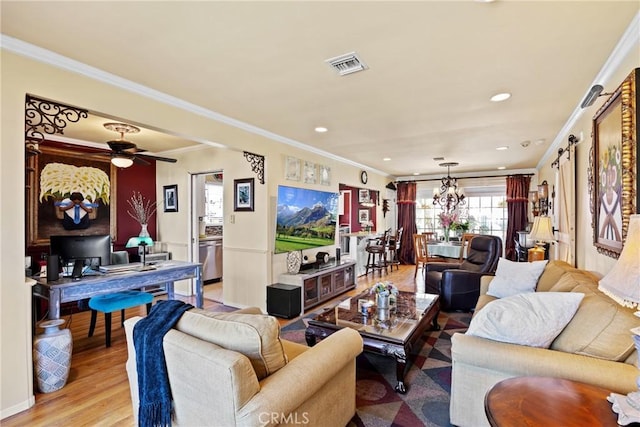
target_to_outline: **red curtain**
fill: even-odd
[[[517,240],[517,231],[522,231],[526,229],[528,222],[527,210],[528,206],[528,197],[531,177],[524,175],[507,176],[506,185],[507,209],[508,217],[505,247],[505,258],[512,260],[516,260],[515,238]]]
[[[402,264],[415,264],[413,236],[417,232],[416,219],[416,209],[415,211],[416,202],[417,184],[414,182],[400,182],[397,186],[398,223],[398,228],[403,227],[404,229],[400,244],[399,259]]]

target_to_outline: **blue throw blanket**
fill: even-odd
[[[136,351],[136,360],[138,377],[139,403],[138,423],[140,427],[154,426],[171,426],[171,419],[172,399],[163,349],[163,337],[178,321],[184,312],[194,306],[175,300],[161,300],[155,304],[147,317],[137,322],[133,331],[133,338]]]

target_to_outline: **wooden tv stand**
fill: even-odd
[[[330,262],[324,267],[304,270],[296,274],[283,274],[279,276],[278,283],[293,285],[301,287],[303,314],[305,310],[335,297],[351,289],[355,288],[355,261],[340,261],[338,262]]]

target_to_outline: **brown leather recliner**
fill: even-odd
[[[432,262],[426,263],[424,268],[426,293],[440,294],[440,306],[443,311],[470,311],[475,307],[479,297],[481,276],[493,274],[497,267],[498,261],[502,254],[502,241],[498,236],[481,235],[473,238],[467,251],[467,258],[460,263]]]

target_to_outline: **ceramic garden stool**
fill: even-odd
[[[121,326],[123,326],[125,318],[125,309],[145,304],[147,309],[147,315],[152,307],[153,295],[147,292],[131,290],[91,297],[88,304],[92,311],[88,336],[91,337],[94,333],[97,315],[97,311],[105,312],[105,339],[106,347],[111,347],[111,314],[115,311],[121,311]]]

